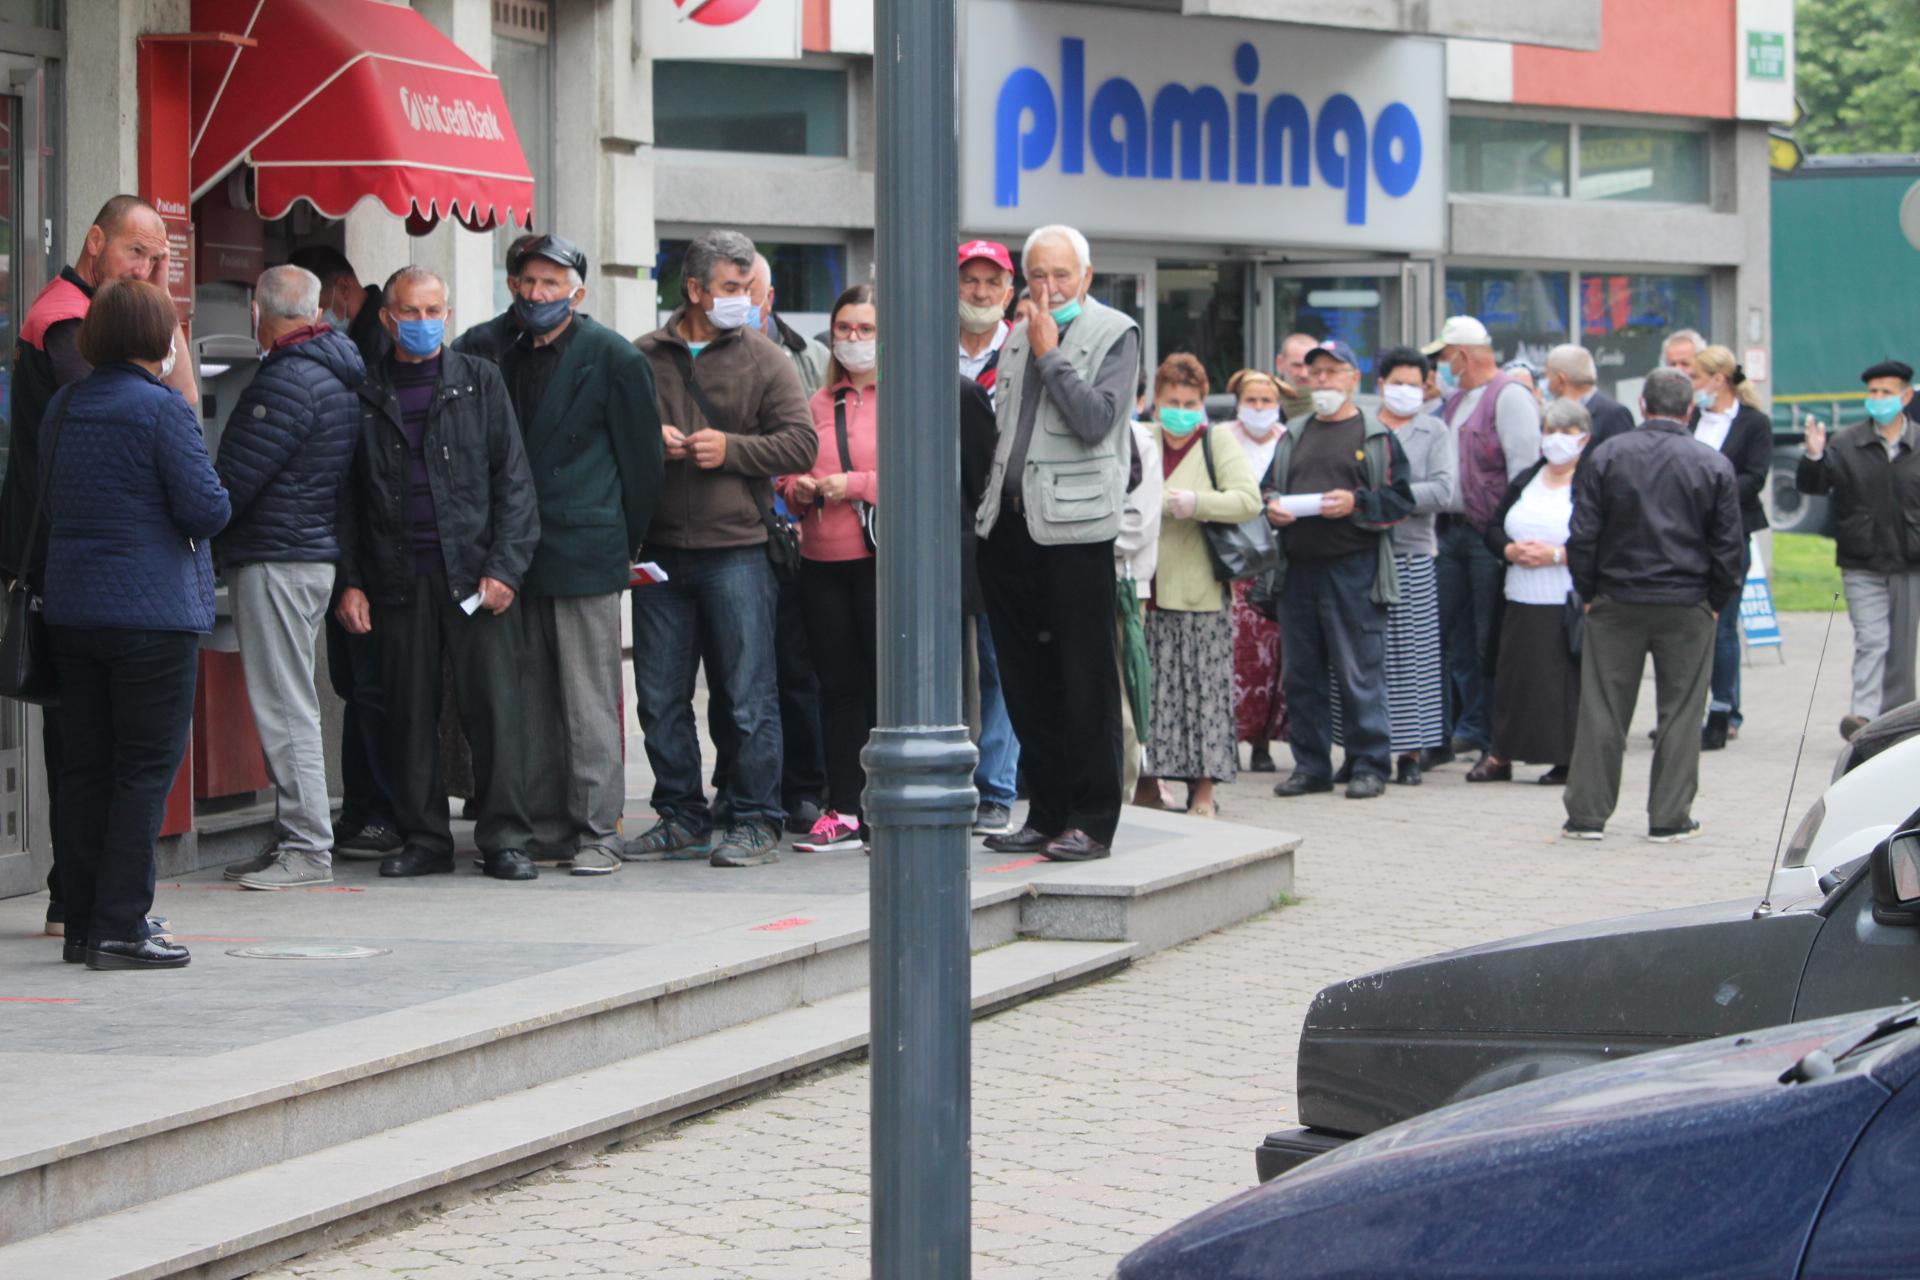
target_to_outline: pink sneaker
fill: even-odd
[[[826,852],[858,848],[862,844],[861,825],[858,818],[845,817],[829,809],[814,825],[808,837],[794,842],[794,848],[801,852]]]

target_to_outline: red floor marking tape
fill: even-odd
[[[68,1004],[77,1003],[76,998],[37,997],[19,996],[0,996],[0,1003]]]
[[[780,931],[812,924],[817,921],[813,919],[794,917],[779,920],[765,924],[751,927],[750,931]]]
[[[1046,862],[1046,858],[1037,855],[1011,861],[984,869],[986,873],[1002,873],[1036,865]]]

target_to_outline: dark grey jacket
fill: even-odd
[[[1820,459],[1801,458],[1797,464],[1796,487],[1803,493],[1830,496],[1838,567],[1890,574],[1920,567],[1920,425],[1902,417],[1903,435],[1891,460],[1870,420],[1832,434]]]
[[[500,370],[486,360],[443,349],[441,375],[429,411],[424,450],[449,589],[456,602],[474,594],[482,577],[493,578],[518,592],[541,535],[531,472]],[[361,588],[375,603],[410,604],[415,582],[408,504],[408,453],[400,405],[391,385],[391,364],[382,360],[360,386],[360,433],[355,458],[342,492],[339,522],[340,586]]]
[[[1575,588],[1586,602],[1606,598],[1627,604],[1707,604],[1717,612],[1732,602],[1740,589],[1745,542],[1733,466],[1722,453],[1698,441],[1677,420],[1653,418],[1632,431],[1589,448],[1575,473],[1574,512],[1567,551]]]

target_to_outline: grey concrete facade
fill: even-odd
[[[1353,0],[1335,9],[1317,0],[1182,0],[1181,11],[1190,15],[1223,16],[1399,33],[1508,41],[1583,50],[1600,47],[1602,0],[1549,0],[1520,6],[1508,0]]]

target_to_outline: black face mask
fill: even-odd
[[[512,303],[513,314],[524,329],[537,336],[542,336],[559,327],[571,313],[570,297],[566,296],[546,302],[535,302],[523,296],[517,296]]]

